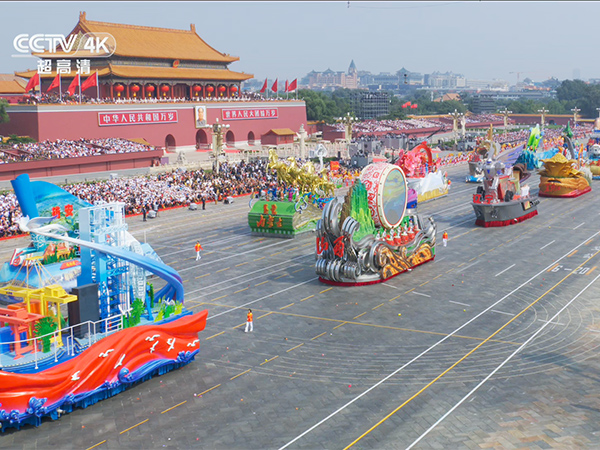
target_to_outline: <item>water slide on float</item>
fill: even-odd
[[[45,254],[44,250],[61,242],[80,247],[81,272],[79,286],[90,281],[89,274],[93,272],[95,277],[105,271],[125,286],[120,291],[110,291],[110,300],[127,298],[125,305],[116,303],[119,308],[104,310],[109,314],[97,323],[81,323],[69,316],[70,327],[46,335],[18,336],[14,342],[1,342],[0,358],[3,368],[0,372],[0,421],[3,429],[30,424],[38,426],[45,415],[55,419],[77,407],[84,408],[124,390],[133,384],[167,372],[191,362],[199,351],[198,333],[204,329],[208,314],[206,310],[194,314],[183,307],[184,291],[181,277],[176,271],[158,260],[140,253],[135,240],[119,223],[124,216],[122,205],[93,206],[49,183],[41,181],[30,182],[28,175],[22,175],[12,182],[24,216],[20,226],[31,233],[34,251],[23,258],[23,265],[40,260],[39,253]],[[13,304],[0,309],[0,321],[9,320],[20,310],[19,317],[29,317],[41,322],[42,314],[34,314],[28,297],[27,304]],[[109,227],[92,230],[91,235],[104,242],[93,242],[84,238],[85,226],[78,221],[95,212],[103,213],[98,222],[106,223]],[[145,270],[158,276],[167,283],[155,296],[157,303],[153,306],[145,291]],[[102,284],[116,285],[101,278],[96,280],[100,299],[92,308],[101,309]],[[129,298],[140,281],[143,276],[144,296]],[[62,266],[76,259],[61,262],[49,261],[48,266]],[[111,321],[117,324],[114,332],[110,333],[107,324]],[[53,323],[57,318],[49,313],[43,317]],[[118,266],[103,267],[107,262],[118,261]],[[11,285],[2,292],[11,294]],[[127,276],[130,268],[135,276]],[[28,350],[17,352],[16,348],[24,348]],[[80,296],[78,303],[85,301]]]

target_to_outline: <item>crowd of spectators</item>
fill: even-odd
[[[123,97],[112,98],[108,97],[99,98],[92,96],[81,95],[81,102],[78,94],[70,95],[66,92],[59,96],[58,93],[36,93],[25,95],[19,101],[20,104],[77,104],[82,103],[91,104],[145,104],[168,103],[197,102],[214,102],[218,101],[237,102],[266,101],[285,100],[286,98],[274,96],[268,98],[259,93],[245,92],[228,97],[218,97],[214,96],[208,97],[199,96],[191,98],[189,97],[173,97],[169,96],[157,97],[144,97],[140,96],[127,98]]]
[[[125,209],[126,214],[139,214],[145,206],[146,211],[203,202],[222,201],[226,198],[246,194],[265,188],[276,179],[267,169],[267,162],[263,161],[248,163],[242,161],[238,164],[222,164],[218,173],[201,169],[195,170],[179,170],[172,172],[143,177],[121,178],[103,181],[67,185],[63,189],[90,203],[122,201],[126,204]]]
[[[180,169],[169,173],[163,173],[155,175],[113,179],[65,185],[64,189],[79,198],[92,204],[100,204],[108,202],[125,202],[125,213],[130,215],[152,210],[158,211],[169,207],[187,206],[191,203],[214,202],[227,201],[235,196],[254,193],[265,193],[275,187],[281,187],[274,172],[267,168],[268,162],[263,160],[249,163],[243,161],[235,164],[223,163],[218,173],[212,171]],[[0,195],[0,238],[21,234],[16,221],[22,216],[14,193]],[[335,177],[336,180],[350,180],[360,173],[342,167]]]
[[[153,147],[146,145],[119,138],[109,138],[107,139],[91,139],[93,140],[81,139],[76,141],[70,140],[43,141],[38,143],[25,143],[0,146],[0,163],[21,162],[38,160],[72,158],[105,154],[125,153],[147,151],[153,150]]]

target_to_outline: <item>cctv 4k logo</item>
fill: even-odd
[[[18,54],[12,56],[28,56],[38,53],[45,53],[37,56],[48,56],[52,54],[58,54],[63,57],[68,56],[88,57],[108,57],[113,55],[117,46],[115,38],[109,33],[97,32],[92,35],[91,33],[79,34],[72,34],[66,37],[61,34],[20,34],[15,37],[13,41],[13,45]]]

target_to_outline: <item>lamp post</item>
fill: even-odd
[[[577,125],[577,114],[582,110],[576,107],[570,110],[573,112],[574,129]]]
[[[503,115],[504,123],[504,136],[506,140],[507,132],[507,128],[509,115],[513,112],[508,110],[507,109],[505,106],[504,110],[498,111]]]
[[[540,110],[537,112],[541,114],[541,129],[542,133],[544,131],[545,123],[545,116],[549,111],[550,110],[546,110],[544,107]]]
[[[230,125],[228,124],[223,124],[219,123],[219,119],[217,118],[215,123],[212,125],[213,147],[213,154],[215,158],[216,166],[215,164],[216,173],[218,174],[220,165],[219,158],[223,151],[223,134],[225,130],[229,129]]]
[[[596,110],[597,110],[599,115],[598,118],[600,118],[600,108],[596,108]]]

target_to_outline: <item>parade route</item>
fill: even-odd
[[[247,224],[248,198],[240,198],[230,205],[208,203],[205,210],[178,209],[161,211],[158,218],[142,222],[141,216],[128,218],[129,231],[143,243],[145,239],[183,279],[187,309],[209,311],[206,329],[200,333],[200,352],[192,364],[145,382],[83,410],[79,409],[53,422],[45,418],[41,426],[5,431],[1,443],[7,448],[123,449],[128,448],[285,449],[369,449],[600,448],[600,411],[595,387],[599,381],[600,311],[596,301],[600,294],[600,232],[598,228],[600,187],[595,180],[590,193],[574,199],[542,198],[538,207],[539,215],[516,225],[499,228],[475,227],[475,214],[469,203],[478,185],[465,183],[466,164],[446,169],[452,182],[450,195],[419,205],[419,213],[437,221],[436,259],[380,284],[356,287],[336,287],[321,283],[315,273],[315,237],[312,232],[290,240],[252,236]],[[29,237],[0,242],[0,259],[7,262],[14,247],[27,244]],[[254,332],[243,333],[248,307],[254,312]],[[194,244],[198,239],[204,247],[201,261],[195,261]],[[527,182],[536,194],[539,176],[533,175]],[[440,245],[443,231],[449,234],[448,247]]]

